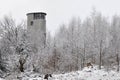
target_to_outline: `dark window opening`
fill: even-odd
[[[35,13],[34,15],[34,19],[45,19],[45,15],[43,14]]]
[[[31,27],[33,25],[33,21],[31,21],[30,23]]]
[[[46,33],[44,33],[45,38],[46,37]]]

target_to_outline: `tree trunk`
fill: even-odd
[[[78,65],[79,63],[78,62],[79,56],[77,52],[77,54],[76,64],[76,68],[77,72],[79,68]]]
[[[83,63],[82,65],[83,61],[81,57],[81,71],[83,68]]]
[[[22,60],[19,60],[19,64],[20,64],[19,68],[21,72],[24,72],[24,63],[26,63]]]
[[[83,69],[85,66],[85,62],[86,52],[85,48],[86,50],[86,46],[84,42],[84,47],[83,58]]]
[[[99,57],[100,55],[99,60],[100,58],[99,63],[99,69],[101,69],[102,63],[102,41],[101,39],[100,46],[100,53]]]
[[[116,58],[117,56],[116,62],[117,60],[117,70],[119,73],[119,54],[117,53]]]

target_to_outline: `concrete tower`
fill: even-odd
[[[45,47],[46,37],[46,13],[40,12],[37,12],[33,13],[28,13],[27,16],[27,30],[29,31],[31,38],[30,38],[32,42],[37,48],[41,47]]]

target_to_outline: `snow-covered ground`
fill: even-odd
[[[96,68],[98,67],[90,68],[85,67],[82,71],[78,71],[64,74],[54,75],[53,74],[53,78],[50,80],[120,80],[120,73],[114,71],[110,71],[108,72],[103,70],[99,70]]]
[[[115,71],[109,71],[109,72],[104,70],[104,67],[102,70],[98,70],[97,66],[93,67],[95,68],[88,68],[86,67],[81,71],[72,72],[63,74],[52,74],[52,78],[47,79],[50,80],[120,80],[120,73],[119,73]],[[35,74],[23,74],[22,80],[44,80],[44,76],[43,75]],[[22,79],[17,79],[20,80]]]

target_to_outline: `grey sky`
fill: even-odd
[[[12,15],[15,20],[16,18],[17,22],[21,20],[26,19],[26,13],[31,12],[46,12],[47,14],[47,29],[53,33],[57,31],[56,30],[60,24],[68,22],[73,16],[78,16],[82,19],[83,19],[88,16],[89,16],[93,6],[96,7],[96,10],[101,12],[102,14],[106,16],[110,16],[110,17],[114,14],[120,14],[120,0],[0,0],[0,18],[4,16],[5,15]]]

